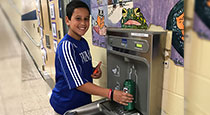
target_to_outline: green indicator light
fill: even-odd
[[[137,42],[136,47],[141,48],[142,48],[142,44],[138,44]]]

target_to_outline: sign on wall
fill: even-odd
[[[58,41],[55,39],[53,39],[54,51],[55,53],[57,48],[58,44]]]
[[[53,37],[57,38],[57,34],[56,23],[54,22],[52,22],[52,31]]]
[[[51,3],[50,6],[50,15],[52,20],[55,20],[55,7],[53,3]]]

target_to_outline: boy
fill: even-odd
[[[52,92],[50,100],[51,105],[54,109],[56,113],[60,114],[64,114],[68,110],[69,110],[91,103],[91,94],[106,97],[111,99],[121,104],[127,105],[128,102],[132,102],[133,98],[132,95],[120,91],[103,88],[96,85],[92,83],[92,78],[96,79],[101,77],[101,68],[97,73],[93,73],[94,68],[92,66],[92,59],[90,54],[90,50],[88,44],[84,38],[82,37],[86,32],[88,30],[89,26],[90,11],[87,5],[81,1],[73,0],[68,4],[66,8],[66,12],[67,16],[65,18],[67,26],[68,24],[69,30],[68,32],[60,42],[57,49],[55,58],[56,80],[56,84]]]

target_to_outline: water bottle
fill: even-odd
[[[133,97],[135,96],[135,83],[132,79],[128,79],[124,81],[124,86],[123,91],[126,93],[128,93],[134,96]],[[133,99],[133,102],[129,102],[127,106],[124,106],[124,110],[126,111],[130,111],[134,109],[135,108],[135,104]]]

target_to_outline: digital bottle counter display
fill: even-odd
[[[135,50],[137,50],[141,52],[147,52],[149,48],[149,45],[147,41],[143,40],[137,40],[139,41],[134,41],[134,46]]]
[[[137,43],[136,42],[135,47],[140,48],[144,47],[143,46],[141,43]]]

